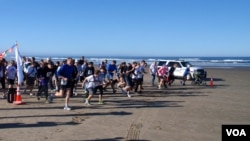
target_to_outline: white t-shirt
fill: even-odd
[[[156,74],[157,70],[157,67],[153,64],[151,64],[150,67],[150,73],[152,74]]]
[[[87,83],[86,87],[89,88],[94,88],[99,85],[100,82],[99,81],[98,77],[93,76],[95,75],[91,75],[87,77],[86,78]]]

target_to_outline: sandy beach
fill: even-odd
[[[92,106],[85,106],[83,102],[83,90],[79,88],[77,96],[71,98],[70,103],[73,110],[69,111],[63,110],[64,102],[64,98],[57,98],[50,104],[45,104],[43,99],[37,101],[36,97],[23,94],[22,99],[25,104],[21,105],[8,104],[6,100],[0,100],[0,140],[7,141],[104,141],[118,141],[127,140],[150,141],[221,141],[221,128],[222,124],[250,124],[250,68],[218,69],[210,68],[206,69],[208,73],[208,79],[213,78],[214,82],[214,86],[209,86],[209,80],[207,81],[208,86],[191,86],[189,81],[186,86],[181,86],[178,79],[173,85],[166,89],[159,90],[155,87],[150,86],[150,75],[146,74],[144,80],[144,92],[139,95],[132,94],[131,99],[123,95],[119,89],[116,94],[112,94],[111,88],[104,96],[105,105],[98,105],[98,100],[97,96],[93,98]]]

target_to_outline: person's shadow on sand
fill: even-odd
[[[0,124],[1,129],[14,128],[29,128],[44,127],[58,126],[63,125],[76,125],[80,123],[70,122],[63,122],[65,123],[61,122],[38,122],[34,124],[30,124],[16,123],[6,123]]]

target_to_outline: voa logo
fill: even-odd
[[[227,135],[229,136],[233,135],[231,136],[246,136],[246,133],[244,129],[238,130],[240,129],[226,129]]]

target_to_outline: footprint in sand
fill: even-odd
[[[72,117],[72,121],[75,123],[80,123],[86,120],[87,119],[89,118],[87,117],[79,117],[75,116],[77,117]]]

